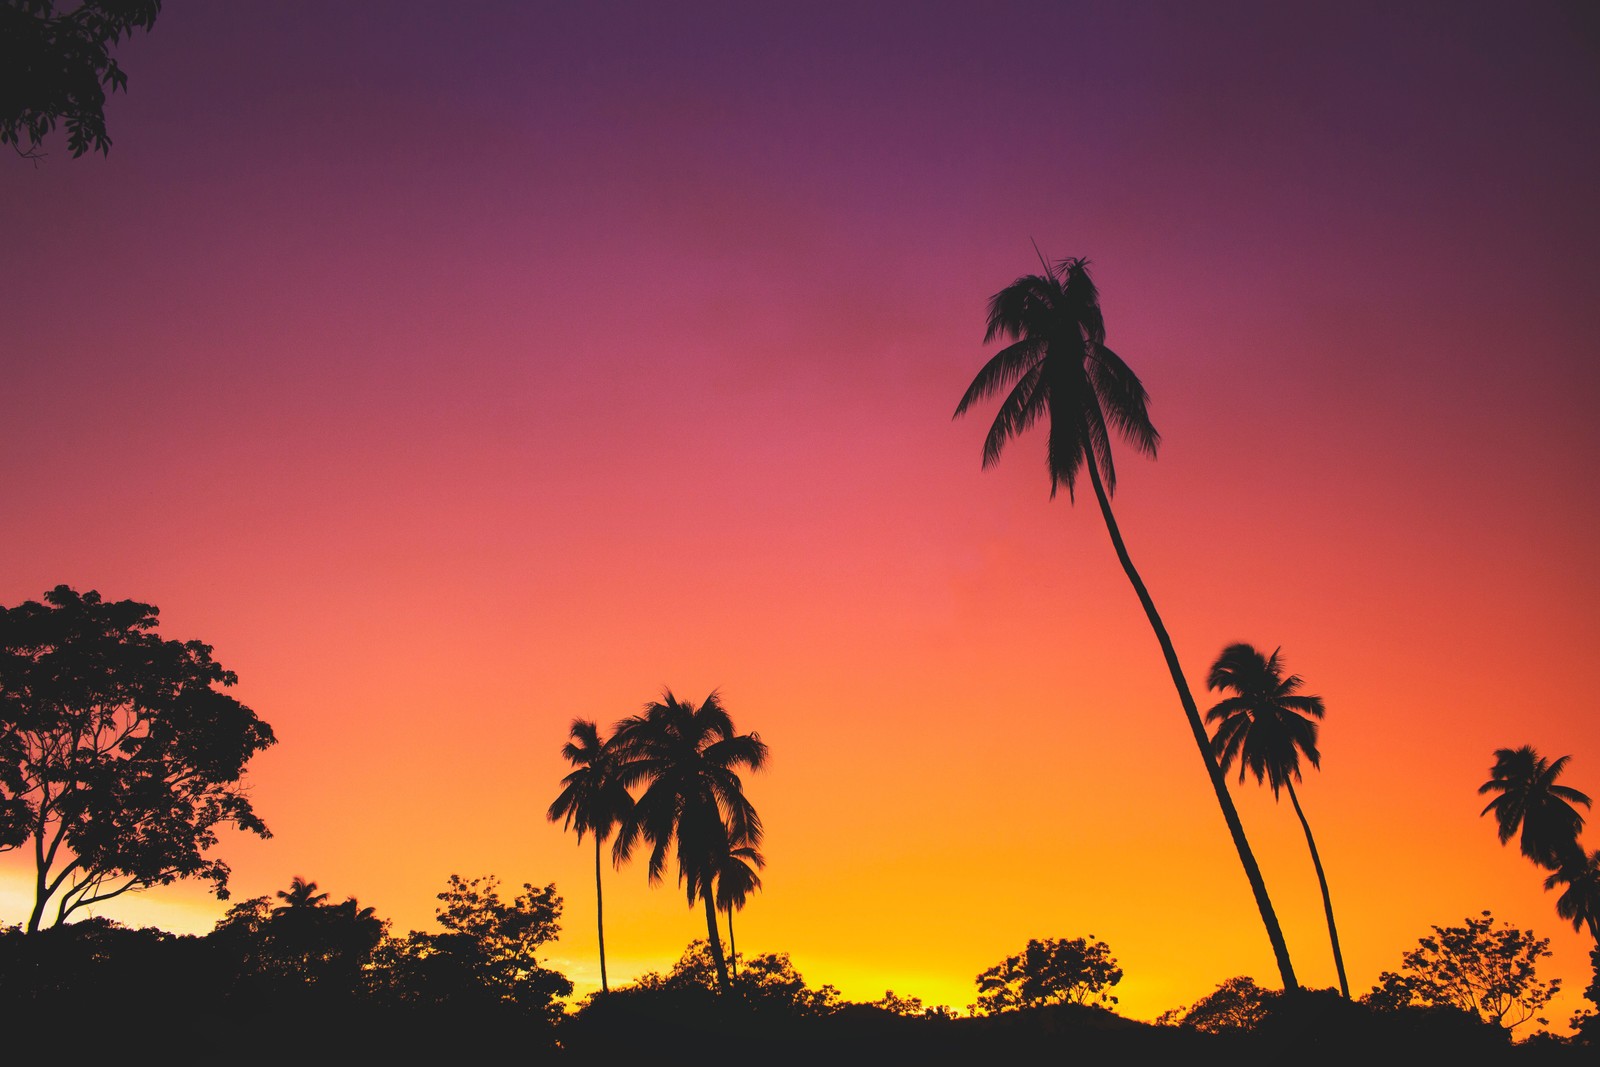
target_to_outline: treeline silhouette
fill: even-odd
[[[1105,991],[1123,976],[1107,946],[1092,939],[1044,939],[976,977],[980,1001],[967,1016],[890,992],[874,1002],[848,1002],[831,985],[809,986],[785,952],[725,958],[731,970],[726,993],[707,941],[694,941],[674,967],[564,1006],[572,984],[534,954],[557,933],[562,900],[551,885],[504,897],[495,878],[452,878],[440,896],[439,930],[398,936],[352,897],[338,903],[303,878],[275,896],[240,902],[204,937],[128,928],[99,917],[30,933],[14,927],[0,931],[0,1000],[17,1050],[71,1033],[74,1055],[123,1055],[132,1047],[161,1048],[187,1062],[198,1049],[231,1061],[291,1055],[314,1062],[381,1056],[453,1058],[510,1047],[524,1063],[701,1062],[716,1049],[734,1049],[755,1063],[994,1063],[1083,1058],[1085,1062],[1177,1062],[1179,1057],[1240,1062],[1330,1062],[1360,1055],[1383,1055],[1385,1062],[1439,1055],[1473,1063],[1580,1063],[1594,1050],[1551,1040],[1511,1043],[1509,1031],[1459,1007],[1347,1000],[1334,990],[1265,991],[1248,978],[1232,978],[1203,1000],[1148,1024],[1114,1014]]]

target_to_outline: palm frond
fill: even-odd
[[[957,418],[964,414],[972,403],[985,399],[1008,386],[1042,359],[1046,346],[1042,338],[1024,338],[1009,345],[992,357],[977,374],[962,397],[952,417]]]
[[[1042,373],[1042,364],[1037,364],[1023,375],[1001,405],[986,437],[981,465],[985,469],[997,462],[1006,443],[1026,431],[1044,411],[1039,389]]]

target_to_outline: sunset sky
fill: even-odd
[[[1045,255],[1089,258],[1114,347],[1143,378],[1164,443],[1154,463],[1122,448],[1116,512],[1203,705],[1206,667],[1232,641],[1277,648],[1326,704],[1322,767],[1299,790],[1327,869],[1352,988],[1363,993],[1425,933],[1483,910],[1551,939],[1563,1025],[1589,978],[1588,941],[1557,916],[1539,870],[1498,841],[1477,792],[1499,746],[1573,756],[1562,782],[1600,796],[1600,714],[1580,683],[1599,667],[1600,31],[1585,4],[893,3],[863,5],[167,2],[154,29],[117,49],[130,86],[107,106],[112,152],[72,159],[58,130],[39,165],[1,152],[0,605],[38,598],[57,583],[159,605],[164,637],[204,639],[280,742],[250,763],[251,795],[273,838],[224,837],[235,899],[275,893],[298,874],[409,929],[426,929],[449,874],[558,885],[567,905],[550,961],[586,991],[598,985],[591,848],[545,820],[574,716],[611,724],[669,689],[697,702],[714,689],[773,757],[745,786],[767,824],[765,888],[735,920],[741,952],[788,951],[805,979],[865,1000],[893,991],[965,1008],[977,974],[1036,937],[1100,937],[1125,969],[1119,1011],[1148,1020],[1241,974],[1278,986],[1271,950],[1162,661],[1091,499],[1051,498],[1038,434],[979,469],[992,405],[953,421],[954,406],[982,362],[985,301]],[[1253,781],[1233,789],[1304,985],[1336,984],[1317,885],[1294,812]],[[669,966],[705,924],[671,880],[652,890],[641,861],[605,876],[612,981]],[[193,885],[156,890],[105,915],[204,933],[226,908]],[[0,922],[26,918],[26,857],[0,858]]]

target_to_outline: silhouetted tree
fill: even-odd
[[[284,903],[276,908],[275,912],[280,914],[287,911],[306,908],[316,908],[325,905],[329,894],[319,891],[315,881],[308,881],[300,876],[293,876],[289,890],[280,890],[276,894]]]
[[[1600,988],[1600,942],[1589,953],[1592,976],[1590,984],[1586,987],[1583,996],[1594,1008],[1575,1013],[1569,1023],[1574,1029],[1580,1042],[1588,1044],[1600,1044],[1600,1009]]]
[[[1143,607],[1158,642],[1213,789],[1256,900],[1286,989],[1298,988],[1282,932],[1222,774],[1211,754],[1210,743],[1172,642],[1144,582],[1132,562],[1109,503],[1117,482],[1110,443],[1113,429],[1138,450],[1154,457],[1160,439],[1148,416],[1146,389],[1125,362],[1105,345],[1106,330],[1096,290],[1083,259],[1064,259],[1040,275],[1024,275],[990,299],[985,343],[1001,338],[1013,339],[981,369],[956,407],[955,416],[1000,390],[1009,389],[985,440],[983,467],[996,463],[1006,443],[1040,420],[1048,420],[1047,461],[1052,497],[1063,483],[1072,497],[1079,471],[1086,471],[1118,558]]]
[[[219,900],[227,897],[228,865],[206,855],[224,825],[270,837],[240,782],[248,759],[275,742],[272,730],[247,707],[213,687],[234,685],[237,677],[212,660],[210,646],[159,638],[156,607],[132,601],[104,602],[96,591],[81,595],[63,584],[45,595],[45,600],[0,609],[0,850],[31,842],[35,860],[34,904],[26,928],[39,930],[50,900],[56,900],[53,924],[61,924],[77,910],[136,890],[193,877],[210,881]]]
[[[379,946],[373,978],[374,991],[380,1001],[401,1006],[475,1011],[485,1009],[510,1010],[554,1021],[561,1013],[558,998],[570,995],[573,986],[563,974],[538,964],[538,948],[557,937],[562,901],[552,884],[539,888],[527,883],[513,900],[501,900],[496,877],[465,879],[452,874],[436,916],[445,933],[412,932],[405,938],[388,938]]]
[[[1378,1009],[1395,1009],[1413,1005],[1447,1005],[1469,1012],[1508,1030],[1537,1017],[1544,1006],[1560,989],[1560,978],[1541,982],[1535,973],[1538,960],[1550,956],[1549,941],[1505,923],[1497,928],[1491,913],[1486,909],[1480,918],[1467,917],[1461,927],[1432,927],[1434,934],[1420,939],[1417,948],[1403,955],[1401,972],[1385,972],[1363,1001]]]
[[[57,16],[54,0],[3,0],[0,4],[0,144],[9,144],[27,158],[39,158],[39,145],[60,119],[66,122],[69,152],[76,158],[92,148],[106,155],[111,145],[104,118],[106,91],[127,90],[127,76],[109,53],[109,46],[138,29],[150,30],[160,10],[161,0],[85,0]]]
[[[1268,1016],[1270,1002],[1280,994],[1260,988],[1250,976],[1236,976],[1223,982],[1212,992],[1187,1009],[1176,1009],[1163,1013],[1158,1022],[1167,1025],[1178,1025],[1209,1034],[1245,1033],[1255,1030]]]
[[[1499,793],[1479,814],[1495,814],[1500,843],[1504,844],[1521,829],[1520,846],[1522,853],[1539,865],[1555,870],[1582,854],[1577,842],[1585,820],[1572,804],[1590,805],[1590,798],[1578,790],[1555,783],[1571,757],[1564,756],[1550,763],[1528,745],[1513,749],[1496,749],[1490,780],[1479,787],[1478,794]]]
[[[718,860],[715,875],[715,893],[717,905],[727,916],[729,939],[729,958],[734,978],[738,977],[738,960],[733,923],[733,911],[742,909],[751,893],[761,890],[761,881],[757,871],[765,866],[765,859],[758,850],[749,845],[736,845]]]
[[[699,899],[704,905],[710,946],[722,994],[729,992],[729,975],[717,932],[715,886],[718,861],[729,853],[735,842],[754,848],[760,845],[763,824],[744,792],[737,768],[761,769],[767,758],[767,748],[756,733],[739,735],[715,691],[698,706],[677,700],[669,690],[662,701],[649,703],[641,714],[617,722],[612,734],[624,786],[645,785],[621,827],[613,854],[623,860],[641,837],[651,845],[647,876],[652,884],[659,882],[675,845],[680,884],[685,887],[690,907]]]
[[[1206,720],[1217,725],[1211,743],[1224,773],[1238,760],[1240,783],[1248,772],[1270,784],[1275,798],[1286,788],[1305,837],[1319,883],[1341,994],[1349,1000],[1350,994],[1326,877],[1312,833],[1293,784],[1301,779],[1300,758],[1302,754],[1313,767],[1320,768],[1317,721],[1326,714],[1321,697],[1299,693],[1304,681],[1297,675],[1284,676],[1279,648],[1268,657],[1247,643],[1229,645],[1212,665],[1208,678],[1209,689],[1234,692],[1208,710]]]
[[[1108,1006],[1118,1001],[1111,991],[1124,975],[1106,943],[1090,938],[1030,940],[1023,953],[1008,958],[977,976],[979,996],[971,1011],[976,1015],[993,1015],[1001,1012],[1059,1004]]]
[[[1562,885],[1566,887],[1557,901],[1557,914],[1571,922],[1575,930],[1587,929],[1591,936],[1600,944],[1600,850],[1584,854],[1580,849],[1545,880],[1544,887],[1548,891]]]
[[[18,927],[0,929],[0,1003],[5,1006],[9,1060],[73,1058],[110,1053],[113,1033],[123,1041],[116,1053],[126,1059],[130,1028],[177,1023],[177,1011],[188,1011],[191,1018],[218,1006],[215,975],[202,939],[149,928],[131,929],[100,915],[26,934]],[[45,1052],[48,1041],[49,1057],[28,1056],[29,1051]],[[107,1018],[114,1011],[118,1023]]]
[[[369,907],[361,907],[353,896],[338,904],[330,904],[328,894],[318,891],[316,883],[296,876],[289,889],[276,892],[281,904],[272,907],[265,896],[234,904],[207,939],[230,961],[238,996],[249,1000],[264,994],[277,999],[309,995],[350,1000],[361,994],[363,969],[370,963],[388,925]]]
[[[601,851],[603,844],[633,808],[633,798],[617,775],[613,753],[600,737],[595,722],[575,718],[570,727],[570,740],[563,746],[562,755],[575,769],[562,779],[563,789],[546,813],[549,821],[564,820],[563,829],[575,829],[580,843],[585,833],[594,835],[597,915],[602,992],[609,991],[605,959]]]

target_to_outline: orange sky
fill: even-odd
[[[276,892],[298,874],[420,930],[449,873],[558,884],[568,903],[553,961],[585,990],[597,982],[590,850],[545,822],[572,717],[615,722],[668,688],[695,701],[718,687],[737,724],[771,745],[772,767],[747,782],[767,825],[765,889],[736,920],[742,951],[788,951],[807,980],[868,1000],[887,989],[964,1007],[976,974],[1035,937],[1099,936],[1122,964],[1121,1011],[1149,1019],[1240,973],[1276,985],[1271,952],[1155,645],[1091,502],[1049,501],[1041,439],[1023,439],[988,473],[978,463],[990,409],[955,423],[949,414],[981,362],[984,301],[1046,254],[1090,257],[1114,346],[1144,378],[1164,444],[1154,464],[1123,449],[1117,515],[1195,686],[1225,644],[1275,645],[1327,704],[1322,767],[1300,791],[1329,875],[1352,987],[1364,991],[1430,928],[1484,910],[1551,938],[1564,1023],[1588,978],[1586,940],[1557,918],[1538,871],[1498,841],[1475,792],[1501,745],[1574,757],[1564,782],[1600,794],[1600,729],[1577,684],[1596,666],[1596,459],[1596,35],[1580,8],[1549,4],[1515,25],[1495,5],[1291,14],[1271,5],[836,7],[762,16],[737,8],[398,6],[383,22],[314,5],[174,5],[120,52],[131,86],[110,104],[111,156],[0,161],[1,278],[12,310],[1,346],[0,604],[36,598],[57,582],[159,604],[166,636],[205,639],[281,742],[251,763],[252,798],[275,837],[224,841],[236,898]],[[1254,784],[1234,789],[1303,983],[1335,982],[1315,880],[1293,812]],[[612,976],[667,968],[704,922],[671,884],[651,891],[640,864],[606,876]],[[108,914],[205,931],[224,908],[189,886],[157,891]],[[0,920],[23,917],[15,855],[0,863]]]

